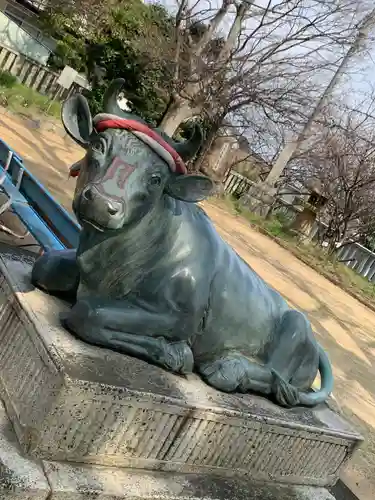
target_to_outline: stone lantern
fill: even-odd
[[[312,179],[311,181],[307,182],[305,186],[309,192],[304,201],[302,201],[299,212],[296,217],[291,227],[292,231],[296,232],[299,236],[300,240],[307,243],[312,239],[312,231],[318,214],[329,200],[322,194],[322,189],[320,181],[316,179]]]

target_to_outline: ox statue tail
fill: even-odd
[[[333,374],[331,364],[329,358],[323,349],[319,344],[319,370],[321,378],[321,387],[318,391],[314,392],[299,392],[299,401],[301,405],[308,406],[313,406],[317,405],[326,401],[329,396],[332,392],[333,388]]]
[[[319,370],[321,377],[321,388],[317,391],[304,392],[297,389],[291,384],[284,380],[276,371],[272,370],[273,377],[272,392],[278,404],[287,407],[294,407],[298,405],[313,407],[326,401],[333,389],[333,375],[330,361],[327,355],[319,344]]]

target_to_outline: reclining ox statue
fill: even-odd
[[[67,329],[86,342],[138,357],[176,373],[186,374],[195,370],[209,385],[226,392],[254,392],[266,395],[282,406],[315,405],[326,400],[332,390],[333,380],[331,365],[325,353],[315,340],[309,321],[302,313],[291,309],[283,298],[257,275],[218,234],[205,212],[195,203],[208,197],[213,186],[208,177],[187,174],[184,162],[194,156],[201,144],[201,131],[197,126],[190,140],[176,143],[160,130],[150,128],[139,118],[120,109],[117,99],[123,80],[115,80],[104,95],[104,113],[92,118],[87,101],[80,95],[73,96],[63,104],[62,120],[68,134],[87,151],[84,159],[74,165],[72,173],[78,174],[73,209],[82,227],[78,250],[48,251],[36,261],[32,274],[33,283],[48,293],[71,298],[74,305],[62,321]],[[310,388],[319,370],[321,377],[321,389],[315,392]]]

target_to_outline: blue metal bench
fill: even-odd
[[[44,250],[53,249],[76,248],[78,243],[80,227],[76,220],[62,207],[24,165],[20,156],[4,142],[0,139],[0,189],[10,199],[4,208],[9,207],[19,218]]]

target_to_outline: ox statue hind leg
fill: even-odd
[[[75,300],[79,282],[79,270],[76,259],[76,250],[68,249],[59,251],[55,250],[47,252],[37,259],[33,267],[31,279],[33,285],[53,295],[57,295],[68,299]]]
[[[88,343],[122,352],[160,366],[175,373],[185,374],[193,372],[194,362],[193,355],[187,340],[170,340],[160,335],[153,335],[154,331],[170,331],[175,323],[171,316],[146,311],[124,301],[109,301],[106,305],[102,299],[99,303],[95,300],[85,299],[78,301],[67,315],[62,318],[64,326],[76,336]]]
[[[325,401],[331,392],[333,384],[333,377],[330,363],[326,355],[314,338],[310,324],[304,315],[297,311],[289,310],[283,316],[278,329],[274,337],[266,348],[261,360],[251,360],[240,354],[227,355],[204,364],[198,368],[200,373],[210,385],[227,392],[247,392],[252,391],[273,397],[279,405],[290,407],[300,405],[313,406]],[[321,389],[317,392],[310,391],[311,386],[319,370],[321,375],[322,383]]]

